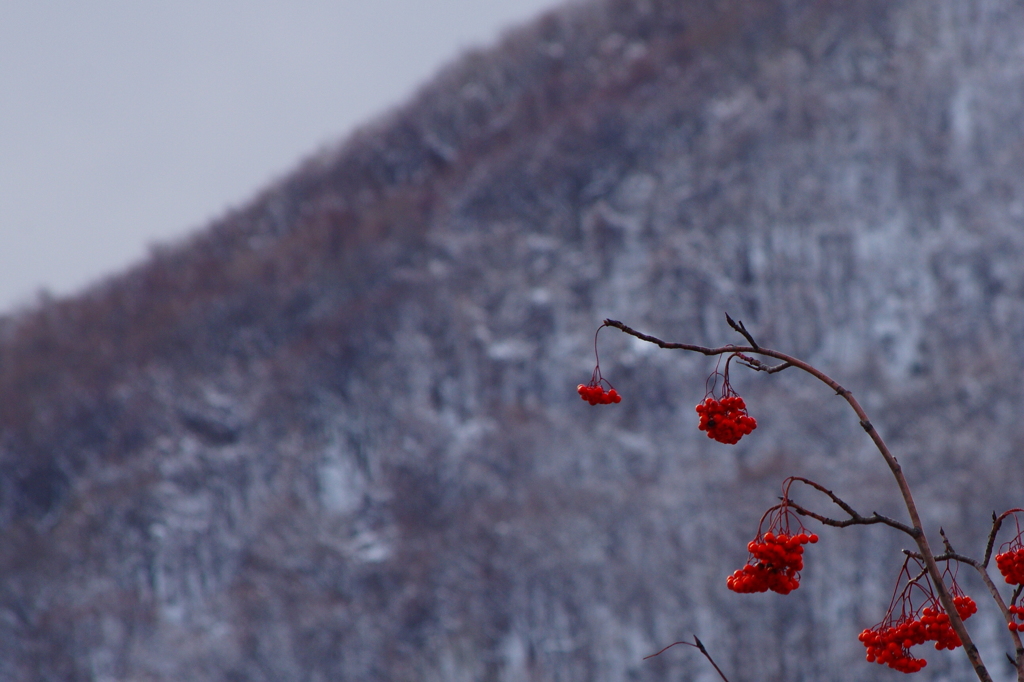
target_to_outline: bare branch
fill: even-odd
[[[1001,594],[984,567],[980,565],[976,565],[975,567],[1000,610],[1006,623],[1008,624],[1015,621],[1010,613],[1007,605],[1002,598]],[[1020,671],[1022,662],[1024,662],[1024,645],[1018,632],[1011,630],[1010,635],[1014,643],[1017,661],[1014,665]],[[1021,586],[1018,586],[1010,601],[1011,606],[1015,602],[1020,593]]]
[[[832,490],[828,489],[814,481],[800,476],[791,476],[790,479],[794,481],[798,481],[815,489],[827,495],[835,504],[852,517],[859,517],[860,515],[854,511],[852,507],[836,495]]]
[[[729,325],[746,339],[754,350],[759,350],[759,346],[740,320],[739,322],[733,320],[728,313],[725,313],[726,318]]]
[[[954,551],[950,542],[944,531],[944,528],[940,526],[939,532],[942,539],[947,553],[953,553]]]
[[[953,560],[976,568],[980,565],[978,561],[970,557],[958,553],[954,551],[948,551],[933,558],[937,561],[942,561]],[[924,561],[924,557],[918,552],[906,549],[901,550],[904,554],[920,561]]]
[[[756,358],[751,357],[742,353],[736,351],[735,355],[743,365],[756,371],[763,371],[770,374],[778,372],[793,366],[790,362],[785,362],[774,366],[768,365]]]
[[[754,347],[738,347],[731,345],[715,348],[706,347],[692,344],[687,344],[664,341],[656,337],[642,333],[629,327],[620,321],[609,319],[604,319],[604,326],[614,327],[630,335],[665,349],[685,350],[699,353],[710,356],[719,355],[736,351],[742,351],[755,352]]]
[[[1004,516],[997,516],[993,510],[992,516],[993,524],[988,537],[982,566],[987,566],[991,558],[994,542],[997,534],[1001,526]]]
[[[790,500],[788,504],[800,515],[815,519],[824,524],[832,527],[843,528],[856,525],[865,525],[882,524],[892,527],[913,537],[915,536],[915,529],[907,525],[885,516],[881,515],[876,512],[869,517],[865,517],[858,514],[848,519],[842,520],[833,519],[809,510]]]
[[[715,662],[700,639],[695,635],[693,635],[694,639],[693,643],[685,641],[677,641],[665,647],[661,650],[653,654],[644,657],[643,661],[657,656],[669,649],[680,644],[692,647],[698,649],[707,659],[715,669],[724,682],[730,682]]]
[[[994,510],[992,516],[993,520],[993,524],[988,537],[984,559],[981,565],[986,566],[990,560],[994,545],[995,539],[1001,527],[1003,521],[1010,515],[1020,512],[1024,512],[1024,509],[1016,508],[1005,511],[1003,514],[997,516]]]
[[[865,519],[873,523],[884,523],[909,534],[915,541],[934,584],[938,599],[950,619],[950,625],[962,642],[964,651],[981,682],[991,682],[992,678],[985,667],[979,652],[957,611],[951,595],[945,586],[927,537],[923,530],[923,524],[907,480],[899,463],[893,455],[877,430],[871,423],[863,408],[850,391],[814,366],[787,354],[753,345],[746,347],[727,346],[719,348],[709,348],[696,345],[669,343],[637,331],[620,322],[608,319],[604,323],[642,340],[653,343],[663,348],[687,350],[708,355],[718,355],[726,353],[749,353],[773,358],[791,366],[801,369],[826,384],[848,403],[855,413],[861,425],[878,450],[894,477],[907,510],[911,522],[909,526],[881,516],[876,513]],[[757,364],[748,362],[746,366],[760,370]],[[1024,670],[1019,669],[1019,673],[1024,677]]]
[[[695,634],[694,639],[696,645],[700,651],[709,661],[718,673],[724,682],[729,682],[724,674],[714,661],[703,644]]]
[[[871,516],[866,517],[860,514],[831,490],[811,480],[802,477],[794,476],[790,480],[798,481],[816,489],[829,497],[832,501],[851,517],[845,520],[836,520],[813,512],[789,499],[788,503],[798,514],[813,518],[826,525],[841,528],[857,525],[885,524],[913,537],[920,531],[908,525],[874,512]]]

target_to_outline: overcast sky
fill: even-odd
[[[198,229],[293,168],[298,161],[407,98],[425,80],[467,48],[492,44],[503,30],[560,3],[554,0],[205,0],[0,0],[0,313],[32,302],[42,289],[57,295],[70,293],[145,256],[150,246]]]

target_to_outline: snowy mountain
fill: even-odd
[[[959,550],[980,555],[992,510],[1021,505],[1024,306],[1024,13],[1010,0],[603,0],[565,7],[450,66],[405,106],[303,165],[242,210],[72,299],[53,301],[1,323],[0,353],[0,678],[14,680],[712,680],[715,674],[698,654],[677,648],[647,662],[641,657],[696,632],[733,680],[874,680],[856,634],[882,619],[906,544],[886,529],[819,530],[823,542],[808,549],[802,588],[790,595],[735,595],[724,578],[742,565],[759,519],[790,473],[815,478],[865,512],[900,513],[892,479],[851,412],[806,376],[732,374],[760,428],[735,447],[711,442],[698,429],[695,411],[714,360],[656,349],[609,329],[600,333],[602,368],[625,398],[620,405],[589,407],[574,392],[593,370],[593,332],[607,316],[667,339],[715,345],[739,341],[722,314],[742,319],[764,345],[802,356],[855,391],[907,471],[931,530],[942,526]],[[1008,647],[977,578],[961,576],[982,607],[973,629],[994,672]],[[961,653],[933,652],[919,679],[968,678]],[[824,499],[800,497],[829,513]]]

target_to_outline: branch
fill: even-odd
[[[885,516],[875,513],[868,517],[857,515],[845,520],[840,520],[829,518],[811,511],[790,500],[788,504],[796,512],[802,516],[813,518],[825,525],[838,528],[843,528],[855,525],[862,525],[883,524],[892,527],[914,538],[916,530],[907,525]]]
[[[998,532],[1004,519],[1004,516],[997,517],[996,513],[993,511],[992,516],[993,524],[988,537],[982,565],[987,566],[991,558],[993,548],[995,539]]]
[[[993,581],[983,566],[975,566],[979,573],[982,579],[998,606],[1007,624],[1015,621],[1010,613],[1007,606]],[[1024,642],[1022,642],[1019,631],[1010,631],[1010,635],[1015,647],[1016,659],[1014,665],[1018,672],[1018,676],[1020,676],[1024,659]],[[1018,586],[1011,598],[1011,604],[1013,604],[1019,596],[1022,586]]]
[[[741,321],[737,322],[730,317],[728,313],[725,313],[726,318],[729,325],[746,339],[754,350],[759,350],[759,346],[745,327]]]
[[[772,366],[765,363],[757,359],[736,351],[734,355],[739,358],[740,363],[756,371],[763,371],[769,374],[778,372],[793,366],[791,363],[787,362]]]
[[[890,526],[915,538],[921,531],[898,521],[874,512],[871,516],[865,517],[854,510],[850,505],[840,498],[832,491],[813,481],[802,477],[792,476],[790,480],[799,481],[818,490],[828,496],[830,500],[848,514],[850,518],[845,520],[837,520],[815,513],[788,499],[788,504],[800,515],[813,518],[826,525],[841,528],[857,525],[863,525],[882,524]]]
[[[982,565],[987,566],[990,561],[995,539],[1003,521],[1009,516],[1018,512],[1024,512],[1024,509],[1016,508],[1009,510],[998,516],[992,512],[993,524],[987,540],[986,549]]]
[[[715,662],[699,638],[693,634],[694,639],[693,643],[682,641],[675,642],[665,647],[661,650],[653,654],[647,656],[642,660],[646,660],[657,656],[670,648],[680,644],[696,648],[703,654],[715,669],[724,682],[730,682]]]
[[[952,551],[948,551],[934,557],[935,561],[943,561],[952,560],[969,565],[976,568],[980,565],[978,561],[964,555]],[[901,550],[905,555],[923,562],[925,557],[918,552],[906,549]]]
[[[703,644],[695,634],[694,636],[694,640],[697,647],[700,651],[709,661],[718,673],[724,682],[729,682],[724,674],[714,661]]]
[[[620,322],[608,319],[604,321],[605,326],[615,327],[628,334],[667,349],[687,350],[708,355],[718,355],[726,353],[747,353],[770,357],[807,372],[827,385],[846,401],[857,415],[860,424],[875,445],[894,477],[907,510],[912,526],[892,526],[910,533],[918,547],[931,579],[936,586],[937,597],[950,619],[950,624],[963,644],[963,649],[981,682],[991,682],[992,678],[986,668],[979,652],[957,611],[952,597],[945,587],[927,537],[923,530],[921,518],[907,480],[900,465],[878,432],[869,420],[863,408],[850,392],[830,377],[808,363],[783,353],[754,345],[753,340],[741,325],[733,326],[753,345],[745,347],[727,346],[719,348],[711,348],[687,344],[669,343],[637,331]],[[766,367],[762,370],[757,363],[747,363],[750,368],[762,371],[773,369]],[[1018,668],[1020,674],[1024,676],[1024,670]],[[874,523],[886,523],[880,519]]]
[[[713,348],[690,344],[667,342],[652,336],[637,331],[617,320],[605,319],[603,325],[619,329],[625,333],[665,349],[685,350],[700,353],[711,356],[737,351],[757,352],[759,350],[752,347],[740,347],[729,345],[717,348]]]
[[[935,557],[936,561],[954,560],[974,567],[978,572],[987,589],[1000,610],[1007,624],[1015,622],[997,587],[988,573],[986,567],[992,547],[992,540],[1006,514],[999,518],[993,512],[994,526],[988,543],[985,561],[979,561],[956,552],[941,527],[940,532],[947,552]],[[1018,662],[1013,664],[1016,669],[1020,670],[1019,662],[1024,661],[1024,645],[1018,632],[1010,630],[1010,634],[1014,643]],[[1019,585],[1011,598],[1010,604],[1014,604],[1022,591],[1024,585]],[[924,560],[919,553],[903,549],[904,554],[919,560]]]

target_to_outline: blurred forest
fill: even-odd
[[[565,6],[450,65],[403,107],[298,166],[294,173],[188,241],[158,248],[146,262],[82,292],[0,320],[0,679],[179,681],[373,680],[578,682],[715,680],[708,662],[681,646],[647,662],[641,657],[696,632],[734,682],[895,680],[899,674],[867,663],[856,635],[882,618],[902,556],[903,539],[881,527],[827,531],[807,553],[802,588],[790,595],[735,595],[724,586],[787,474],[816,478],[862,511],[902,516],[889,472],[842,401],[804,375],[732,373],[760,428],[736,446],[719,445],[698,432],[695,410],[714,360],[655,349],[610,330],[602,333],[602,368],[625,398],[620,405],[591,408],[574,391],[593,369],[593,330],[607,316],[670,340],[717,345],[739,341],[722,314],[742,319],[762,344],[808,359],[855,392],[905,468],[931,531],[941,524],[960,552],[980,554],[992,511],[1022,505],[1024,421],[1024,12],[1011,0],[598,0]],[[981,610],[969,624],[993,673],[1001,676],[1009,641],[977,578],[960,573]],[[961,653],[931,652],[920,680],[968,679]]]

